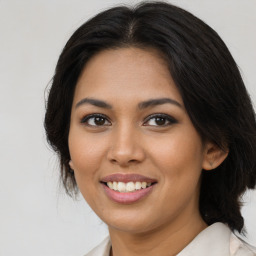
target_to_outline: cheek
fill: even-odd
[[[93,182],[98,182],[97,172],[106,154],[106,144],[103,139],[99,137],[96,139],[97,135],[93,136],[87,136],[86,137],[84,133],[74,132],[71,129],[69,137],[69,147],[71,158],[74,168],[76,178],[78,185],[81,183]]]
[[[104,140],[100,139],[96,139],[91,136],[86,136],[83,132],[75,131],[70,130],[69,139],[69,147],[71,158],[74,168],[74,172],[76,181],[79,189],[85,200],[92,206],[95,204],[95,196],[98,192],[97,189],[99,182],[100,177],[98,171],[101,165],[104,160],[105,152]]]
[[[178,189],[179,184],[186,184],[190,185],[192,180],[195,185],[201,173],[203,160],[203,149],[201,139],[197,133],[193,131],[187,132],[181,131],[176,133],[171,136],[162,139],[156,143],[154,147],[151,147],[151,155],[154,160],[154,164],[157,165],[158,169],[162,171],[163,176],[166,180],[165,181],[174,187]]]
[[[164,208],[166,212],[170,212],[170,214],[177,214],[186,206],[190,205],[194,210],[197,206],[197,202],[199,194],[201,170],[202,170],[202,148],[201,139],[196,135],[193,139],[189,139],[193,136],[185,135],[183,132],[182,135],[176,133],[172,138],[163,140],[160,146],[152,147],[151,155],[154,155],[154,164],[160,172],[161,186],[161,191],[159,201],[166,202],[170,202],[165,204]]]

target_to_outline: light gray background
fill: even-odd
[[[60,51],[71,34],[76,28],[91,16],[104,9],[120,3],[135,3],[139,1],[97,0],[57,0],[0,0],[0,84],[1,88],[0,99],[0,149],[1,167],[0,190],[0,256],[14,255],[61,256],[77,256],[82,255],[88,250],[96,245],[107,233],[106,227],[94,214],[81,197],[78,202],[74,202],[58,189],[58,165],[55,157],[48,147],[45,141],[43,126],[44,110],[44,91],[53,74],[55,65]],[[190,11],[205,21],[217,31],[227,44],[240,67],[246,84],[255,104],[256,102],[256,78],[255,74],[256,60],[256,35],[255,31],[256,17],[256,0],[173,0],[172,2]],[[244,197],[245,205],[243,212],[248,233],[247,240],[256,246],[256,192],[250,192]]]

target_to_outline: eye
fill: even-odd
[[[166,114],[153,114],[155,115],[150,115],[150,116],[146,118],[145,122],[142,124],[145,126],[159,126],[163,127],[171,125],[178,122],[177,121],[177,120],[170,116]]]
[[[111,124],[107,117],[105,115],[99,114],[93,114],[86,116],[81,120],[81,124],[82,123],[88,126],[95,126],[93,127],[102,126],[110,126]]]

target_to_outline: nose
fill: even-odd
[[[109,161],[114,164],[116,164],[122,167],[127,167],[131,165],[140,163],[144,161],[145,157],[145,150],[144,152],[141,136],[138,130],[137,132],[135,128],[132,128],[128,126],[123,125],[122,127],[119,127],[112,131],[112,139],[107,156]]]

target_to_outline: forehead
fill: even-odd
[[[163,97],[170,96],[182,102],[182,100],[177,88],[172,78],[166,61],[163,59],[158,51],[154,49],[142,49],[131,47],[125,48],[105,50],[92,57],[87,63],[79,77],[74,96],[75,100],[79,100],[84,97],[90,96],[105,99],[106,97],[113,98],[142,98],[141,100],[154,97]]]

